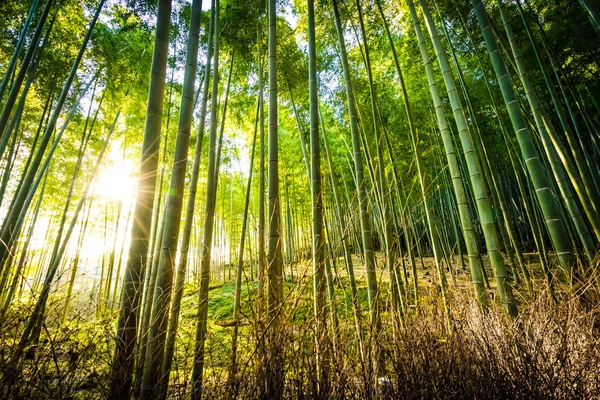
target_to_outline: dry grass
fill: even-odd
[[[368,350],[374,345],[365,339],[366,359],[361,358],[347,298],[342,288],[338,288],[339,328],[334,336],[330,378],[326,388],[319,387],[316,371],[319,367],[314,352],[314,327],[311,308],[311,278],[309,269],[298,268],[295,283],[287,286],[286,308],[282,317],[284,323],[277,339],[285,359],[282,397],[293,399],[314,398],[358,399],[369,398],[435,399],[549,399],[600,398],[600,335],[598,321],[600,306],[596,281],[573,287],[556,286],[557,302],[540,289],[536,298],[519,297],[520,313],[517,319],[509,320],[495,307],[485,314],[473,303],[470,291],[461,278],[457,288],[451,288],[452,308],[456,329],[449,333],[436,285],[422,286],[419,309],[410,308],[400,331],[394,331],[388,305],[382,304],[382,329],[377,341],[383,351],[386,375],[377,381]],[[47,398],[68,399],[103,398],[106,394],[114,328],[114,315],[100,321],[84,310],[66,326],[57,325],[50,310],[38,346],[28,352],[20,367],[21,375],[9,380],[4,369],[0,369],[2,398],[23,399]],[[256,329],[254,309],[248,304],[245,313],[249,325],[240,328],[239,373],[233,383],[227,379],[230,356],[230,329],[211,325],[206,349],[205,398],[259,398],[261,391],[257,352],[257,344],[264,333]],[[189,381],[193,344],[195,295],[192,291],[185,300],[169,396],[175,399],[189,398]],[[14,309],[1,328],[0,368],[5,365],[27,309]],[[213,289],[214,307],[228,308],[228,285]],[[363,320],[364,337],[369,338],[369,325]]]

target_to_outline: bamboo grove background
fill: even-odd
[[[592,398],[600,394],[598,311],[600,216],[600,20],[593,0],[368,0],[247,1],[229,0],[25,0],[0,3],[0,361],[0,388],[3,398],[494,398]]]

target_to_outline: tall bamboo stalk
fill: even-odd
[[[133,216],[133,223],[127,264],[124,278],[115,349],[111,371],[111,380],[108,399],[128,398],[130,394],[134,361],[134,352],[136,344],[139,307],[144,272],[147,267],[148,243],[155,195],[156,177],[162,120],[167,59],[168,55],[169,33],[171,9],[171,0],[159,0],[155,39],[146,117],[136,201]]]
[[[316,45],[314,5],[314,0],[307,0],[308,8],[308,45],[309,67],[309,97],[311,168],[312,218],[312,228],[313,234],[312,253],[314,295],[314,310],[316,325],[316,350],[319,390],[320,396],[325,396],[329,392],[330,356],[330,344],[327,329],[326,293],[327,283],[325,275],[325,247],[323,217],[323,197],[321,179],[321,165],[319,119],[319,109],[317,83]]]
[[[279,398],[283,392],[283,359],[281,337],[281,314],[283,306],[283,267],[281,237],[281,216],[279,186],[278,128],[278,93],[277,70],[277,12],[275,0],[269,0],[268,7],[269,34],[268,39],[269,81],[269,111],[268,119],[269,123],[268,138],[268,199],[269,233],[267,262],[268,276],[268,285],[267,290],[268,294],[269,342],[270,361],[267,371],[267,396],[271,398]]]
[[[412,115],[407,95],[404,96],[407,115],[409,122],[409,135],[413,151],[420,186],[421,196],[423,200],[425,211],[425,220],[429,234],[430,243],[433,254],[441,290],[442,299],[449,331],[453,331],[453,322],[447,295],[447,279],[443,268],[441,264],[442,253],[441,244],[439,241],[438,222],[434,212],[432,199],[428,192],[429,180],[422,161],[422,157],[418,137],[418,132],[412,120]],[[407,0],[415,32],[421,43],[423,41],[419,23],[414,5],[412,0]],[[423,253],[419,251],[421,258]],[[402,93],[406,92],[405,88]]]
[[[343,210],[335,174],[335,167],[332,159],[331,150],[329,149],[327,135],[322,114],[321,117],[321,126],[323,133],[323,141],[326,154],[332,191],[334,199],[335,209],[335,214],[339,231],[341,236],[341,239],[348,278],[350,285],[352,306],[357,340],[362,361],[364,362],[364,358],[363,337],[361,325],[362,316],[361,311],[361,306],[358,294],[357,286],[352,259],[352,253],[349,241],[349,237],[350,233]]]
[[[188,196],[181,248],[179,264],[177,271],[176,286],[170,309],[171,311],[167,333],[164,361],[162,367],[161,387],[158,393],[164,398],[169,379],[174,352],[175,343],[179,321],[179,316],[183,294],[187,267],[189,257],[191,236],[195,210],[203,141],[204,137],[209,85],[211,69],[214,15],[215,14],[211,13],[208,36],[206,60],[202,85],[202,98],[200,108],[200,113],[191,176],[188,191]]]
[[[31,62],[35,53],[48,16],[55,0],[47,0],[38,22],[27,51],[23,58],[18,72],[13,82],[5,102],[0,113],[0,135],[4,136],[6,126],[15,103],[20,92],[21,86],[26,76],[30,62]],[[86,35],[81,48],[85,49],[90,35]],[[81,56],[77,56],[75,63],[75,70],[77,69]],[[9,70],[4,79],[8,84]],[[68,84],[70,88],[69,78],[67,79]],[[2,96],[0,96],[0,101],[2,100]],[[59,104],[62,102],[59,99]]]
[[[497,0],[502,20],[508,39],[519,77],[524,88],[527,99],[549,163],[553,174],[567,209],[589,260],[593,260],[595,253],[595,244],[587,227],[586,222],[572,193],[571,184],[580,181],[579,174],[571,177],[571,182],[569,182],[563,165],[559,159],[555,148],[549,136],[554,132],[554,128],[548,120],[543,117],[545,113],[529,78],[526,67],[516,43],[516,39],[502,0]],[[589,218],[598,227],[599,217],[585,195],[580,197]],[[578,192],[582,193],[581,188]]]
[[[47,302],[54,279],[64,255],[72,233],[76,225],[79,216],[84,206],[87,194],[100,168],[101,162],[111,136],[114,130],[121,111],[118,111],[96,160],[95,165],[88,178],[86,187],[83,192],[84,196],[80,199],[71,219],[69,226],[64,236],[59,236],[60,241],[60,246],[56,247],[51,257],[49,266],[46,272],[41,292],[35,303],[34,309],[28,319],[19,341],[11,356],[9,367],[14,368],[20,359],[25,348],[32,338],[37,339],[39,334],[38,329],[42,325]]]
[[[341,62],[343,71],[352,142],[352,150],[354,165],[355,183],[359,206],[359,215],[362,244],[365,263],[371,330],[376,338],[380,324],[378,286],[375,268],[375,260],[372,237],[371,224],[371,216],[368,209],[367,193],[364,182],[364,170],[362,158],[361,141],[357,118],[356,104],[343,30],[340,17],[337,0],[332,0],[336,30],[338,38]],[[379,344],[374,340],[373,345],[373,354],[376,355],[379,351]]]
[[[202,395],[203,384],[204,352],[207,324],[208,294],[210,275],[210,269],[216,202],[217,180],[217,125],[219,69],[219,22],[220,0],[214,0],[211,7],[211,12],[213,20],[214,39],[213,58],[213,72],[211,106],[208,167],[204,234],[202,248],[200,285],[196,329],[196,336],[194,352],[194,361],[192,375],[192,399],[200,399]]]
[[[5,91],[8,86],[11,76],[14,74],[17,61],[18,61],[21,51],[24,45],[26,40],[29,27],[33,19],[38,4],[38,0],[33,0],[30,7],[27,17],[24,23],[16,45],[14,49],[10,60],[6,68],[5,74],[0,85],[0,103],[3,100]],[[31,47],[35,47],[33,44]]]
[[[481,165],[472,136],[469,130],[463,106],[456,87],[445,52],[425,0],[420,0],[421,6],[427,27],[434,46],[452,108],[469,174],[481,225],[483,229],[487,250],[495,276],[498,294],[504,310],[509,316],[516,316],[517,312],[516,304],[513,296],[508,274],[501,251],[502,247],[484,177]]]
[[[193,118],[193,109],[199,42],[201,7],[201,0],[193,0],[188,39],[188,43],[178,127],[168,200],[166,204],[165,223],[158,267],[158,271],[153,303],[153,309],[148,342],[149,360],[144,367],[141,395],[141,399],[160,398],[166,398],[166,386],[161,386],[163,373],[162,368],[164,357],[173,280],[173,272],[178,246],[186,172],[190,136]]]
[[[472,0],[478,22],[483,34],[487,50],[492,60],[492,64],[500,86],[502,93],[521,151],[525,163],[535,189],[536,196],[540,205],[546,226],[561,265],[569,274],[574,259],[573,246],[570,240],[554,193],[550,186],[542,161],[533,141],[515,93],[514,88],[492,30],[488,15],[481,0]]]
[[[257,107],[255,119],[255,124],[252,144],[252,148],[249,163],[249,171],[246,189],[239,246],[236,273],[233,318],[232,350],[230,374],[229,380],[232,381],[235,379],[237,372],[237,341],[240,322],[239,316],[241,305],[241,292],[244,255],[248,215],[252,181],[255,151],[259,119],[259,113],[261,105],[261,99],[259,98],[257,103]]]

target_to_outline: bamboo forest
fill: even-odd
[[[600,399],[600,0],[2,0],[0,8],[0,399]]]

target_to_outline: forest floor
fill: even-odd
[[[413,282],[410,263],[406,264],[408,280],[406,314],[398,332],[387,299],[389,277],[386,269],[378,268],[382,326],[378,340],[386,355],[386,370],[390,382],[389,395],[395,398],[585,398],[600,396],[600,345],[598,301],[596,285],[580,285],[576,294],[571,287],[561,286],[554,292],[565,301],[555,303],[547,293],[545,279],[535,254],[526,254],[525,259],[534,276],[536,294],[533,298],[521,283],[514,292],[520,309],[520,317],[513,321],[504,317],[494,301],[491,313],[481,314],[473,300],[468,264],[463,268],[457,255],[451,273],[447,268],[449,301],[455,328],[449,333],[433,258],[417,259],[419,291],[418,307],[414,307]],[[116,312],[98,306],[96,294],[84,288],[78,291],[66,323],[62,323],[64,289],[60,284],[52,297],[39,343],[29,348],[22,366],[22,372],[11,393],[12,398],[103,398],[106,394],[116,329]],[[258,329],[256,303],[258,284],[245,274],[242,287],[242,317],[238,345],[239,372],[236,381],[228,378],[232,349],[231,339],[235,285],[233,281],[215,281],[210,284],[205,377],[207,398],[258,397],[256,381],[257,347],[264,333]],[[308,260],[286,267],[283,339],[285,358],[286,398],[319,397],[315,381],[312,265]],[[328,319],[333,347],[333,368],[331,376],[331,398],[368,398],[375,393],[368,377],[372,372],[359,349],[371,348],[368,343],[358,344],[348,280],[343,259],[339,257],[334,264],[336,313]],[[189,393],[199,292],[189,283],[183,299],[169,394],[170,398],[187,398]],[[0,361],[5,366],[32,305],[28,300],[13,308],[0,327],[1,340]],[[370,341],[372,328],[367,321],[369,303],[366,288],[366,272],[357,256],[353,260],[363,318],[363,341]],[[493,298],[495,284],[487,260],[484,256]],[[378,266],[385,265],[379,253]]]

